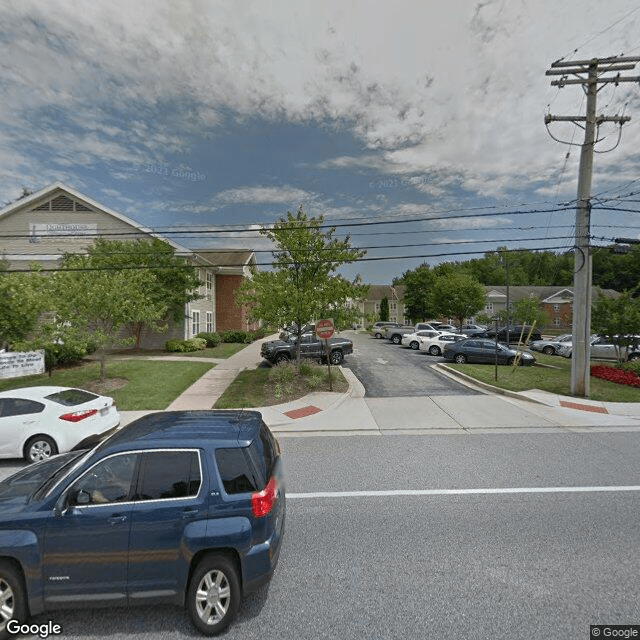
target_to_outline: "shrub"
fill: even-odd
[[[621,370],[633,372],[640,376],[640,359],[629,362],[626,362],[618,366]]]
[[[197,336],[189,339],[185,341],[194,347],[194,348],[190,350],[202,350],[206,349],[207,345],[206,339]]]
[[[206,346],[210,348],[218,346],[221,341],[221,337],[218,333],[202,332],[195,337],[204,339],[206,342]]]
[[[239,330],[229,330],[222,332],[221,337],[222,342],[227,343],[243,343],[248,344],[253,342],[253,335],[251,332]]]
[[[80,343],[70,344],[66,344],[50,343],[44,347],[45,355],[45,367],[48,372],[58,367],[71,365],[81,361],[88,353],[86,345]]]
[[[269,377],[279,384],[291,382],[296,376],[295,364],[288,362],[273,366],[269,373]]]
[[[206,347],[206,341],[202,339],[194,338],[185,341],[174,339],[166,341],[165,347],[166,351],[180,353],[192,352]]]

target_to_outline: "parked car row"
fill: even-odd
[[[500,341],[508,344],[515,343],[524,343],[543,340],[540,330],[530,325],[517,325],[503,326],[498,328],[492,327],[486,327],[474,324],[464,324],[460,328],[450,324],[435,322],[422,322],[415,325],[401,325],[396,322],[376,322],[372,329],[372,333],[375,338],[386,338],[399,345],[403,340],[403,336],[425,330],[454,333],[470,337],[496,338]]]
[[[440,330],[434,328],[417,330],[412,333],[401,334],[393,333],[400,328],[394,327],[389,329],[389,338],[393,343],[416,350],[424,351],[433,356],[442,356],[447,360],[459,363],[488,363],[530,365],[535,364],[535,357],[526,351],[512,349],[508,345],[489,338],[474,336],[470,337],[464,334]],[[400,334],[400,341],[396,339]]]

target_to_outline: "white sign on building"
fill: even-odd
[[[0,353],[0,379],[4,379],[13,378],[44,373],[45,369],[45,354],[44,350],[39,350],[28,352],[12,352]]]

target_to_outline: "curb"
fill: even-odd
[[[447,365],[440,363],[435,363],[430,367],[438,372],[471,388],[477,388],[486,393],[490,393],[507,396],[516,399],[523,400],[544,406],[550,406],[545,403],[535,399],[510,390],[508,390],[485,383],[456,370],[450,369]]]

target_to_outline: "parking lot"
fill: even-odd
[[[441,357],[430,355],[422,351],[414,351],[407,347],[398,346],[385,339],[376,339],[367,334],[348,331],[343,334],[354,341],[354,353],[346,357],[343,365],[351,370],[365,387],[367,397],[391,397],[441,395],[478,395],[474,391],[433,371],[431,365],[445,360]]]

